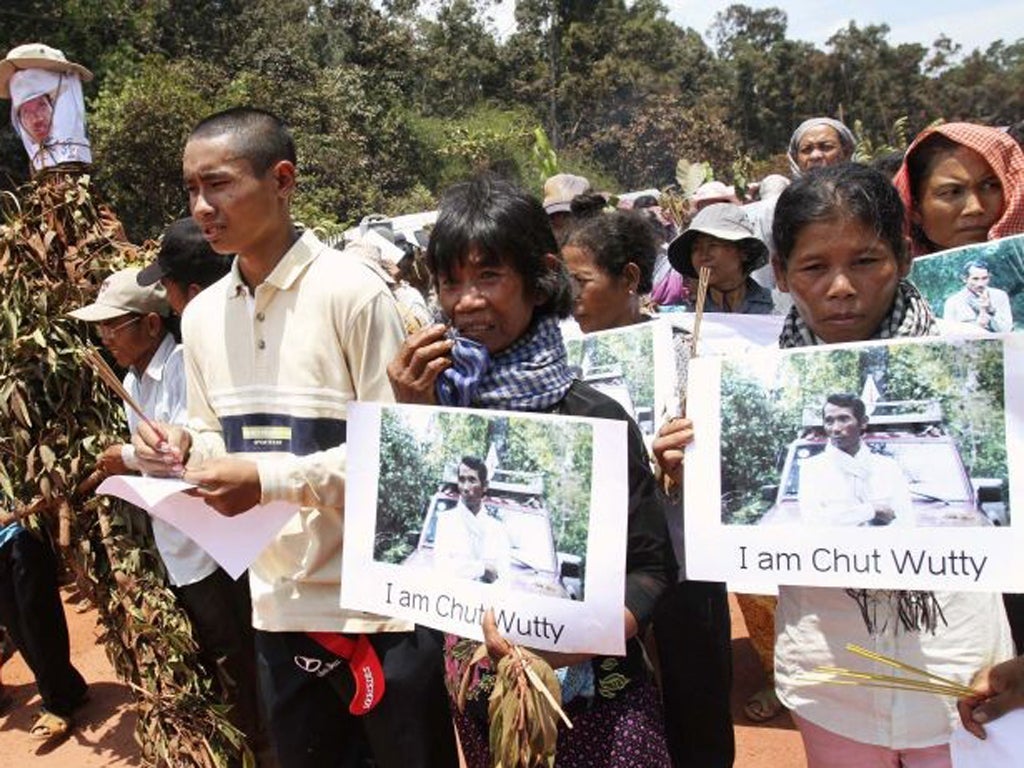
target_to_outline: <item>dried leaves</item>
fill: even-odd
[[[490,752],[494,768],[553,768],[554,764],[559,716],[565,717],[560,708],[560,684],[551,667],[540,657],[519,646],[512,646],[511,651],[498,662],[494,685],[488,704]],[[464,672],[458,700],[460,710],[464,709],[468,686],[473,668],[487,656],[487,646],[481,645],[474,654]]]
[[[139,692],[136,736],[150,765],[224,767],[251,763],[253,756],[214,698],[210,680],[200,666],[188,619],[164,584],[145,514],[126,505],[91,498],[92,488],[81,478],[93,468],[98,452],[127,433],[120,404],[80,360],[86,328],[66,313],[92,301],[102,280],[113,271],[149,258],[128,242],[115,215],[96,202],[88,174],[54,172],[22,187],[16,195],[0,193],[0,511],[39,511],[24,522],[45,529],[49,536],[73,543],[62,554],[79,587],[99,608],[106,651],[117,673]]]

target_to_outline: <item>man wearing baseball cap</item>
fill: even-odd
[[[152,517],[154,539],[173,590],[191,620],[200,654],[211,675],[215,675],[221,684],[225,700],[233,706],[232,720],[251,739],[254,749],[260,746],[254,640],[249,616],[250,602],[247,574],[234,580],[197,544],[168,522]],[[144,273],[136,268],[127,268],[110,275],[101,286],[95,302],[70,313],[74,317],[96,325],[102,343],[121,367],[129,369],[122,384],[149,419],[170,424],[184,424],[187,418],[185,368],[182,347],[177,344],[166,323],[171,309],[165,289],[155,280],[149,285],[139,285]],[[126,474],[140,471],[132,444],[112,444],[99,457],[98,468],[108,474]],[[125,413],[131,433],[135,434],[141,418],[125,404]],[[172,237],[170,245],[180,244],[180,227]]]
[[[172,310],[180,316],[188,302],[204,289],[223,277],[230,269],[232,257],[216,253],[202,235],[200,228],[190,216],[175,221],[169,225],[162,238],[157,259],[138,273],[137,280],[139,286],[149,286],[158,283],[163,287]]]

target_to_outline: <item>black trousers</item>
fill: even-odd
[[[658,602],[653,619],[653,628],[660,665],[662,694],[666,732],[670,755],[675,768],[730,768],[734,763],[735,745],[730,706],[732,679],[731,630],[726,588],[722,582],[685,581],[669,587]]]
[[[44,707],[55,714],[66,717],[81,703],[87,688],[86,682],[71,663],[68,628],[60,599],[56,577],[56,561],[51,547],[27,530],[21,530],[0,549],[0,624],[4,625],[35,678]]]
[[[354,716],[347,710],[355,690],[348,664],[300,633],[255,631],[261,689],[270,726],[271,738],[281,768],[452,768],[458,764],[452,719],[443,679],[443,653],[440,633],[418,626],[413,632],[376,634],[369,636],[383,667],[386,691],[377,706],[364,716]],[[320,677],[316,673],[334,663],[331,673]]]
[[[191,621],[201,657],[208,670],[218,678],[225,701],[232,706],[229,716],[233,723],[248,736],[255,749],[263,731],[259,709],[259,691],[256,667],[254,632],[251,620],[251,603],[248,574],[244,573],[235,581],[219,566],[213,573],[198,582],[174,589]]]

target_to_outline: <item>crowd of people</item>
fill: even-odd
[[[430,273],[428,291],[410,300],[417,319],[400,310],[396,285],[414,291],[366,240],[335,251],[292,220],[298,160],[289,130],[271,112],[239,106],[208,116],[191,129],[181,165],[191,216],[169,225],[154,263],[110,274],[92,303],[73,311],[125,372],[124,387],[143,412],[125,409],[130,434],[98,455],[105,473],[184,477],[219,514],[234,515],[279,500],[299,510],[240,579],[232,579],[197,545],[171,526],[154,519],[154,537],[170,584],[192,622],[202,656],[262,764],[286,766],[491,766],[488,702],[498,661],[512,650],[491,621],[484,624],[489,659],[471,666],[476,643],[395,618],[339,608],[349,402],[367,400],[587,416],[626,421],[628,486],[622,657],[537,651],[559,674],[562,704],[574,727],[559,726],[556,766],[731,766],[734,761],[730,619],[725,585],[686,578],[680,494],[684,451],[703,427],[678,414],[661,426],[649,453],[638,428],[620,404],[573,376],[561,334],[570,315],[585,333],[643,323],[674,306],[693,310],[693,282],[707,269],[707,313],[784,314],[780,348],[1010,328],[1007,294],[988,286],[989,263],[971,261],[943,324],[907,277],[914,256],[1024,232],[1024,151],[1003,129],[959,122],[928,129],[914,140],[893,176],[853,160],[856,141],[845,124],[817,117],[798,126],[788,149],[791,177],[763,180],[758,201],[744,205],[734,189],[715,181],[695,192],[685,227],[666,219],[654,198],[615,209],[581,177],[561,174],[547,181],[543,201],[506,180],[481,175],[445,190],[422,257]],[[1013,595],[783,586],[776,602],[750,595],[739,600],[770,684],[747,701],[746,716],[763,721],[788,708],[801,733],[809,766],[951,766],[949,741],[957,719],[982,739],[985,724],[1024,702],[1020,604]],[[88,687],[71,664],[51,545],[15,521],[0,519],[0,621],[36,678],[44,708],[32,731],[43,740],[65,735]],[[13,99],[12,120],[34,164],[81,162],[83,139],[74,119],[85,69],[42,45],[15,48],[0,67],[0,93]],[[807,671],[832,664],[845,643],[858,643],[977,688],[961,702],[903,691],[805,684]],[[839,394],[824,405],[828,497],[816,500],[826,516],[851,506],[850,476],[884,472],[862,446],[864,402]],[[487,464],[464,456],[458,467],[460,502],[438,525],[438,548],[456,553],[486,533]],[[907,516],[907,504],[857,512],[884,525]],[[676,337],[677,368],[684,382],[690,345]],[[501,564],[470,576],[486,583],[504,578]],[[468,344],[478,363],[468,370],[457,359]],[[65,111],[74,129],[65,135],[53,121]],[[657,658],[656,676],[645,651],[645,639]]]

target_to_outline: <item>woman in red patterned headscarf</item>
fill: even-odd
[[[968,123],[949,123],[926,129],[912,143],[894,180],[906,207],[912,254],[919,255],[1024,232],[1024,152],[1010,136],[1000,129]]]

